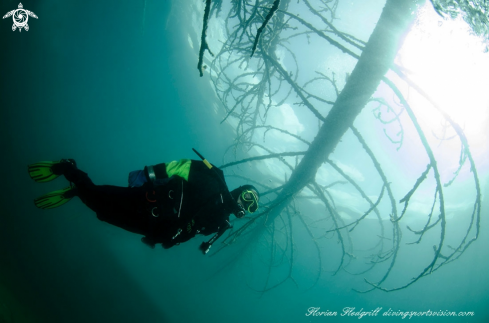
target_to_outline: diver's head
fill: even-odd
[[[241,208],[245,211],[250,213],[254,213],[258,209],[259,195],[258,190],[252,185],[243,185],[236,189],[231,192],[233,197]]]

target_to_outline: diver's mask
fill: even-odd
[[[240,195],[240,199],[241,203],[240,203],[244,210],[248,211],[250,213],[254,213],[258,208],[258,201],[259,199],[256,192],[255,191],[246,189],[248,190],[243,190]]]

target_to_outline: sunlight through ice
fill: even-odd
[[[400,65],[406,75],[418,85],[456,122],[461,126],[469,140],[470,148],[477,150],[483,149],[487,152],[487,146],[489,130],[489,53],[486,53],[484,41],[472,33],[469,26],[460,17],[455,20],[444,19],[435,12],[429,1],[418,12],[418,17],[410,32],[408,33],[396,59],[396,64]],[[442,132],[443,123],[440,114],[424,100],[418,96],[410,95],[415,92],[412,88],[409,92],[404,89],[404,93],[415,110],[416,115],[431,129],[438,134]]]

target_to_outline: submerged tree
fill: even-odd
[[[226,169],[250,164],[277,161],[283,164],[284,180],[278,184],[262,181],[254,181],[263,190],[261,213],[241,221],[223,242],[222,249],[238,240],[264,238],[268,249],[266,264],[269,268],[262,291],[270,290],[294,278],[293,270],[298,258],[297,251],[308,242],[294,240],[298,231],[310,237],[309,245],[315,248],[318,270],[313,286],[325,268],[323,257],[334,257],[337,265],[330,270],[335,274],[341,270],[356,274],[377,273],[376,281],[364,280],[369,285],[361,291],[379,290],[390,291],[405,288],[458,258],[478,238],[481,201],[479,182],[473,158],[461,127],[433,103],[447,121],[446,128],[454,132],[461,144],[459,166],[452,179],[444,184],[433,149],[408,102],[396,85],[400,81],[429,99],[428,95],[405,75],[400,67],[393,63],[404,34],[413,20],[417,0],[388,0],[367,42],[335,28],[338,0],[305,0],[298,2],[287,0],[233,0],[225,18],[226,39],[210,65],[210,74],[217,94],[226,110],[226,118],[235,126],[236,138],[228,152],[234,160],[220,167]],[[425,169],[402,196],[397,196],[392,187],[396,178],[390,178],[370,143],[353,124],[366,105],[375,105],[374,116],[383,124],[394,124],[398,129],[395,135],[386,134],[391,142],[401,148],[404,138],[402,115],[407,115],[419,138],[428,161]],[[401,250],[403,234],[401,223],[410,212],[410,203],[423,185],[431,184],[432,205],[421,228],[407,227],[408,233],[419,238],[413,244],[436,237],[432,254],[415,277],[401,285],[385,287]],[[448,245],[447,216],[445,193],[467,161],[473,176],[475,194],[473,208],[468,214],[465,232],[456,238],[457,245]],[[297,60],[292,43],[323,42],[324,52],[334,50],[356,61],[355,68],[345,76],[344,82],[334,73],[317,70],[314,77],[310,77],[311,71],[304,71],[308,63]],[[378,179],[372,187],[365,188],[339,163],[334,161],[334,152],[347,135],[354,138]],[[313,141],[304,138],[285,126],[268,122],[271,114],[282,109],[285,105],[308,111],[316,120],[319,129]],[[204,52],[210,48],[205,38],[209,16],[223,10],[221,1],[212,2],[207,0],[198,69],[203,73]],[[342,186],[355,191],[358,198],[364,201],[362,212],[354,212],[338,196]],[[359,250],[358,241],[366,235],[353,230],[364,225],[371,226],[374,220],[376,232],[369,232],[370,245],[368,250]],[[272,134],[280,134],[284,141],[281,145],[265,143]],[[326,183],[317,174],[325,171],[336,174],[333,181]],[[337,249],[323,250],[324,241],[336,241]],[[389,70],[395,72],[396,82],[385,76]],[[322,213],[313,212],[317,207],[313,199],[322,205]],[[272,277],[276,268],[281,268],[281,278]],[[383,96],[373,97],[380,86]],[[303,147],[297,151],[289,151],[290,147]]]

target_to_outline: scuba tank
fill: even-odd
[[[192,211],[192,201],[186,201],[187,206],[185,211],[184,203],[185,195],[189,194],[188,179],[190,171],[191,161],[185,159],[178,161],[174,161],[167,164],[163,163],[146,167],[142,170],[130,172],[128,180],[130,187],[147,186],[146,198],[148,202],[147,207],[150,213],[149,220],[150,232],[141,241],[154,249],[155,243],[162,243],[163,247],[167,248],[189,239],[199,232],[200,227],[193,227],[195,217],[199,212]],[[242,206],[237,203],[226,185],[222,172],[219,172],[199,153],[194,148],[193,151],[201,158],[205,166],[199,168],[199,174],[207,168],[209,172],[207,176],[214,179],[219,191],[219,204],[225,212],[233,213],[237,218],[245,216],[245,211]],[[233,226],[226,220],[217,227],[217,233],[207,242],[203,242],[199,248],[204,254],[208,252],[214,242],[228,229]]]

